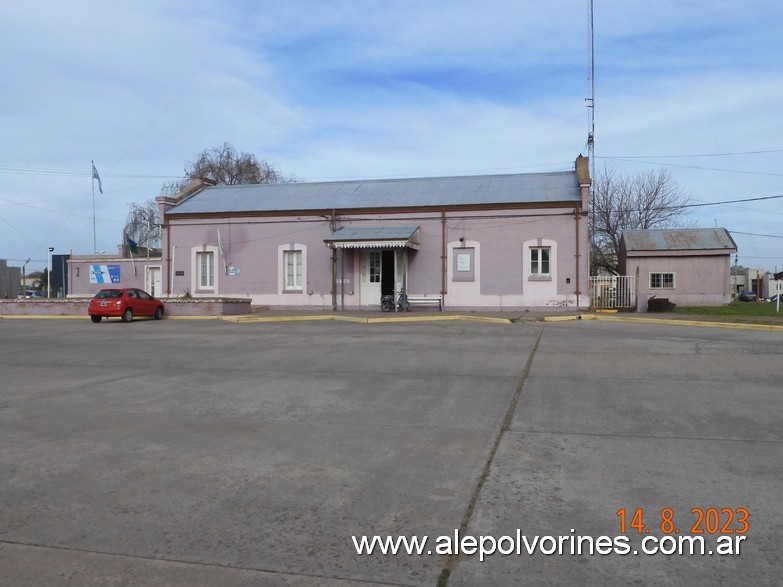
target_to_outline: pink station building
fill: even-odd
[[[174,196],[158,196],[162,225],[161,256],[130,260],[123,255],[97,263],[96,259],[72,258],[70,263],[71,295],[91,295],[111,281],[115,287],[141,287],[160,297],[250,298],[252,305],[280,309],[378,310],[382,296],[405,290],[413,303],[453,310],[575,309],[589,307],[589,256],[587,211],[590,180],[587,158],[579,156],[570,171],[540,173],[358,181],[211,186],[199,181]],[[110,274],[95,267],[113,267]]]

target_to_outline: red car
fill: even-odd
[[[123,322],[130,322],[134,316],[149,316],[158,321],[164,314],[164,305],[144,291],[136,288],[113,289],[113,288],[100,290],[90,302],[88,312],[93,322],[98,323],[102,318],[117,317],[121,318]]]

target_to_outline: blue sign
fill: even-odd
[[[120,284],[120,265],[90,265],[90,284]]]

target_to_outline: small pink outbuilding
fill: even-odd
[[[730,271],[731,255],[737,251],[736,245],[726,228],[629,230],[623,232],[620,248],[619,268],[620,274],[636,278],[636,291],[642,301],[652,297],[665,298],[678,305],[722,305],[731,302],[731,278]]]

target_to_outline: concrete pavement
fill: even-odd
[[[783,352],[779,333],[579,321],[507,324],[464,322],[357,324],[333,321],[235,324],[219,321],[104,322],[14,321],[0,322],[4,342],[0,350],[0,443],[0,585],[195,585],[312,585],[363,584],[434,585],[448,567],[448,585],[524,584],[735,583],[775,584],[783,513],[778,498],[783,468],[778,366]],[[356,555],[351,535],[449,535],[460,527],[469,534],[502,536],[520,528],[525,534],[618,535],[618,508],[642,508],[652,516],[666,506],[689,520],[691,507],[743,508],[752,511],[751,526],[741,557],[496,555],[481,563],[474,557]]]

